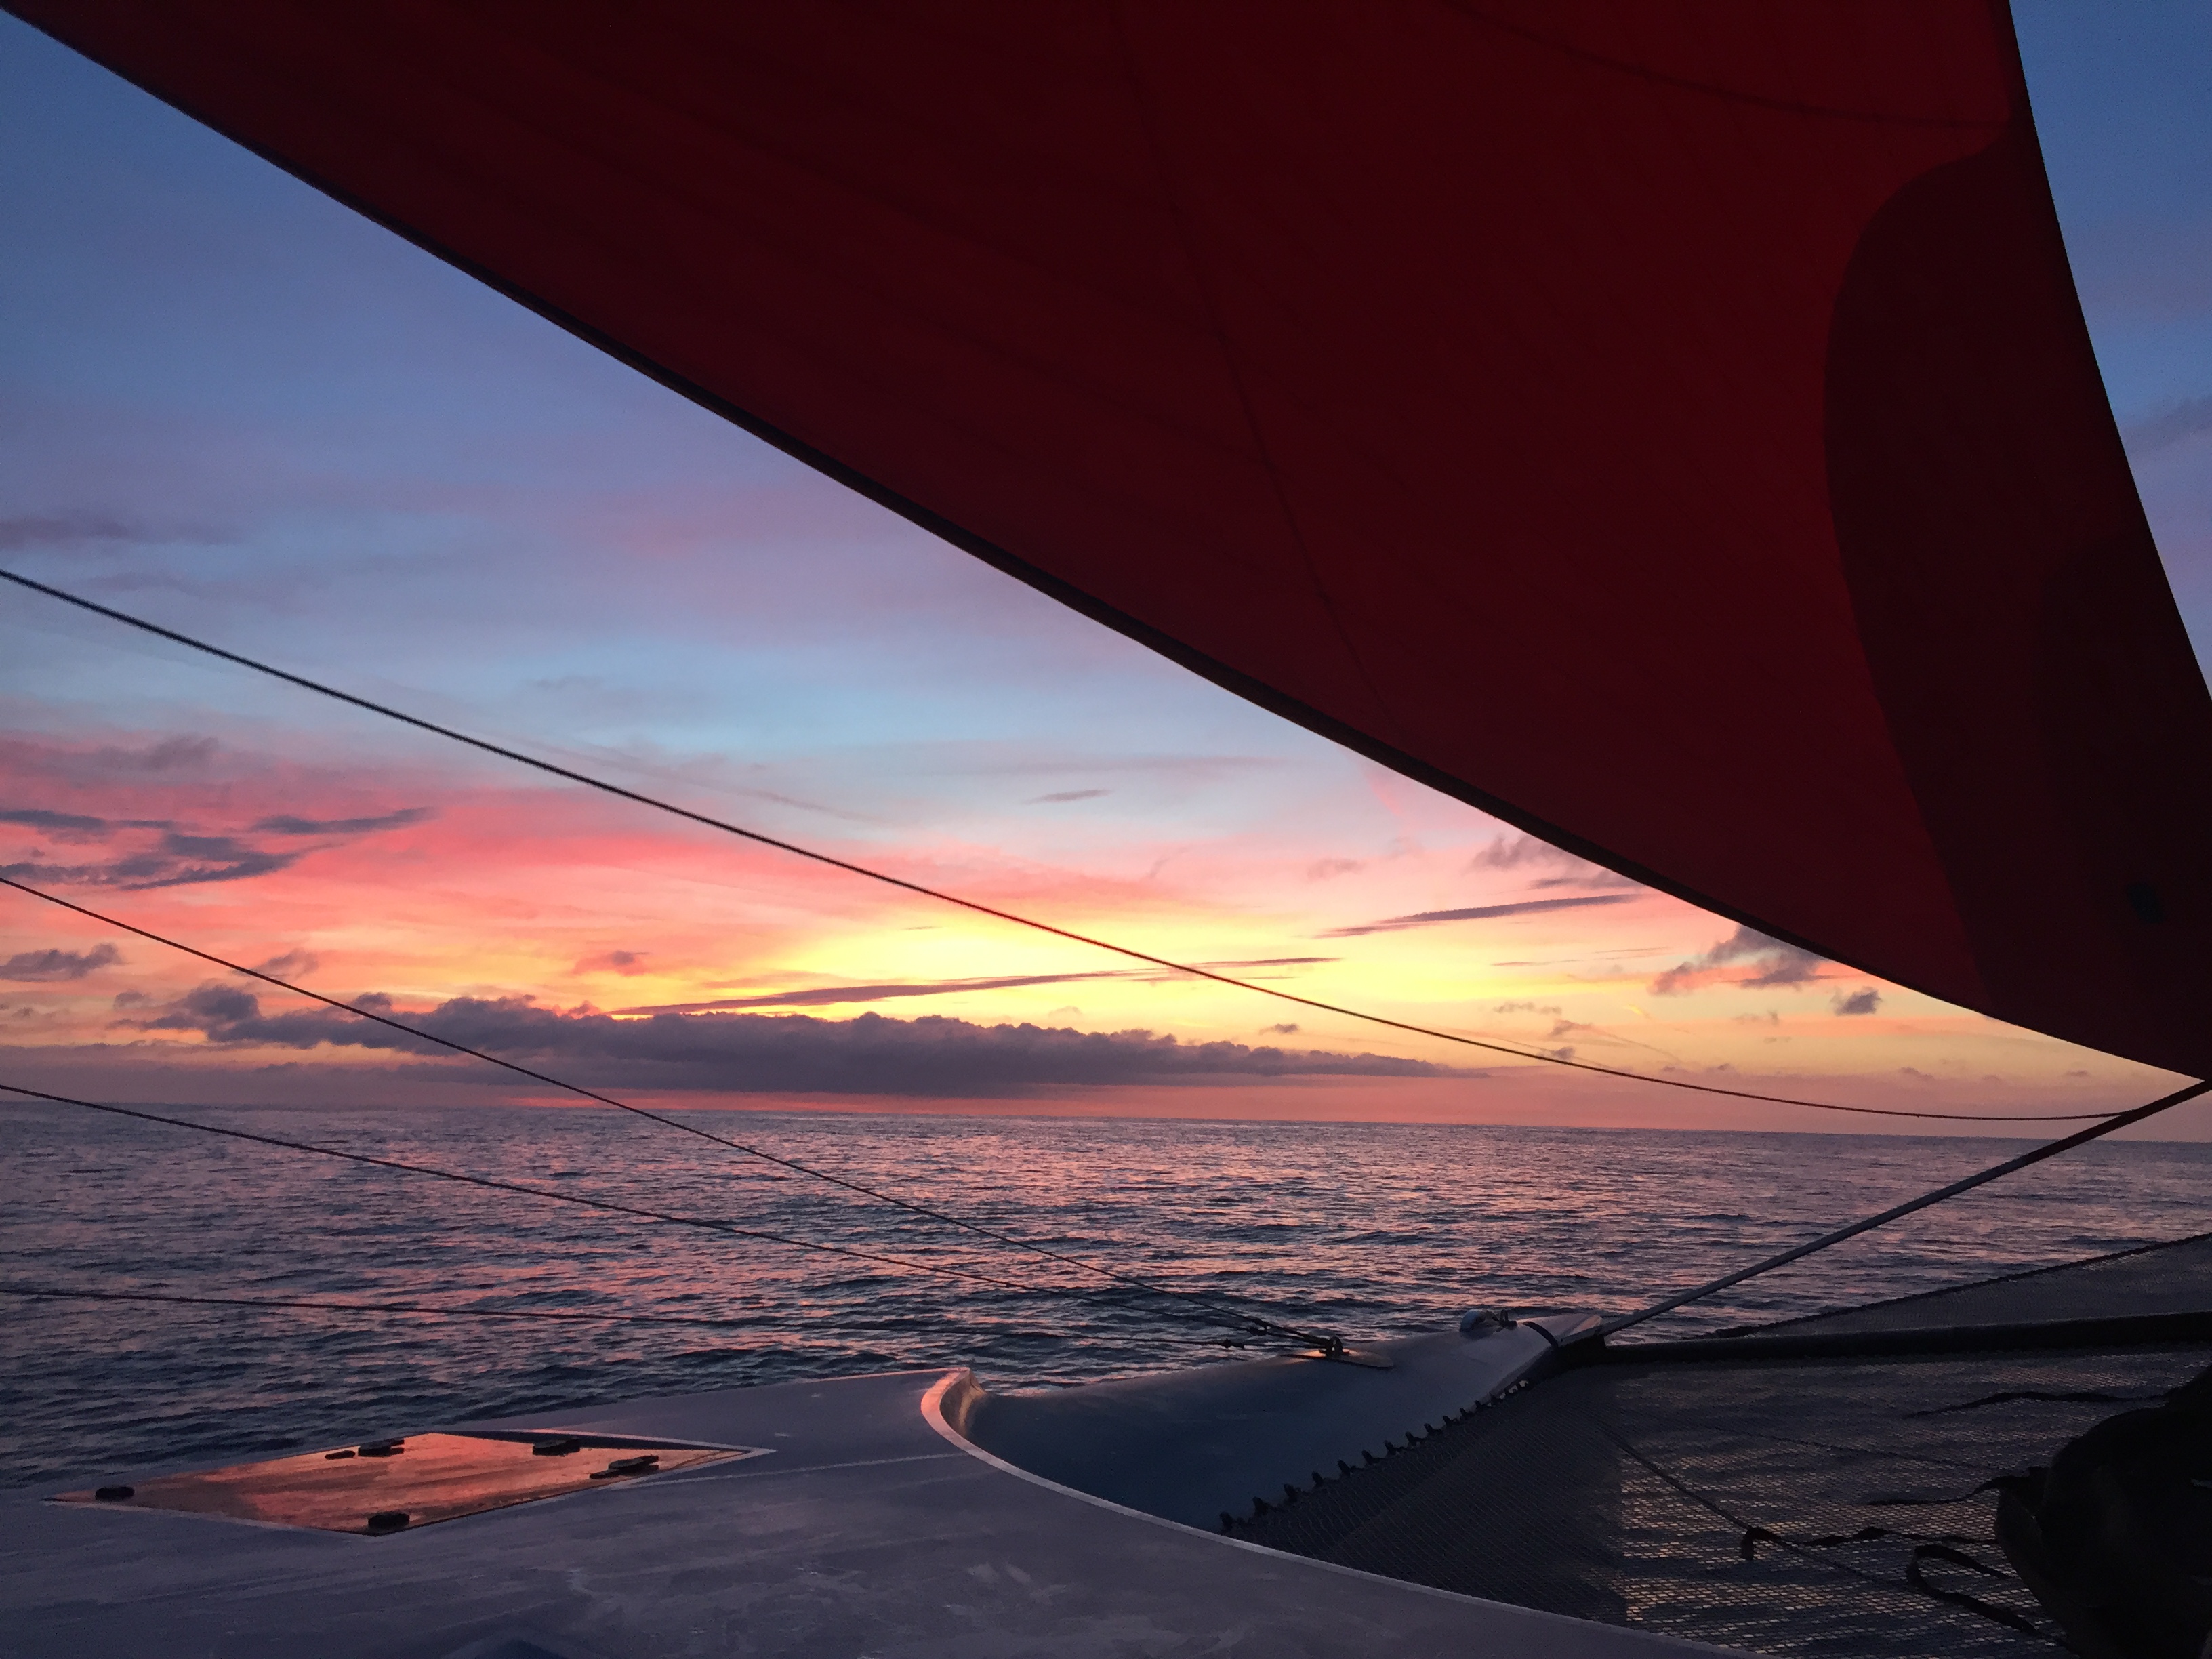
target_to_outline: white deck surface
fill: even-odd
[[[1287,1486],[1305,1488],[1316,1474],[1334,1477],[1341,1462],[1355,1466],[1497,1395],[1550,1357],[1554,1349],[1531,1322],[1473,1340],[1450,1332],[1369,1345],[1396,1363],[1388,1370],[1285,1357],[1255,1358],[1063,1389],[984,1396],[965,1427],[976,1443],[1014,1465],[1079,1491],[1212,1533],[1224,1513],[1249,1516],[1255,1498],[1279,1504]]]
[[[498,1425],[775,1448],[774,1455],[629,1482],[374,1539],[149,1511],[57,1505],[27,1493],[0,1500],[0,1650],[12,1656],[167,1659],[645,1659],[645,1656],[1626,1656],[1710,1650],[1398,1583],[1258,1548],[1131,1511],[1014,1470],[952,1436],[934,1407],[966,1392],[965,1372],[926,1371],[689,1395]],[[130,1480],[129,1471],[86,1471],[102,1480]]]

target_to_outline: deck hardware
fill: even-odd
[[[593,1474],[590,1478],[595,1480],[648,1473],[657,1469],[659,1461],[657,1455],[647,1454],[613,1460],[602,1470]]]
[[[372,1513],[367,1518],[366,1525],[371,1534],[379,1534],[396,1531],[408,1527],[411,1517],[409,1512],[399,1510],[387,1510]]]
[[[574,1437],[563,1437],[534,1443],[532,1449],[533,1456],[565,1456],[579,1452],[583,1449],[581,1441]]]
[[[324,1454],[325,1461],[336,1461],[355,1458],[357,1455],[353,1449],[344,1449]]]
[[[361,1456],[388,1456],[402,1453],[405,1449],[404,1437],[360,1443],[356,1449]]]
[[[1351,1364],[1368,1369],[1389,1370],[1395,1369],[1396,1362],[1387,1355],[1372,1349],[1348,1346],[1340,1338],[1329,1337],[1321,1340],[1318,1346],[1301,1351],[1299,1358]]]
[[[95,1500],[105,1502],[117,1502],[128,1500],[135,1495],[135,1488],[129,1485],[118,1484],[100,1486],[94,1491]]]

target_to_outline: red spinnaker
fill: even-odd
[[[559,321],[999,566],[1285,715],[1594,859],[1847,963],[2015,1023],[2194,1075],[2212,1072],[2212,705],[2160,568],[2085,333],[2039,159],[2008,15],[1981,0],[1655,0],[1350,5],[1273,1],[735,6],[698,0],[15,0],[18,15]]]

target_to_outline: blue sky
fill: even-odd
[[[2015,8],[2019,31],[2050,176],[2091,331],[2151,520],[2202,659],[2212,646],[2212,8],[2155,0],[2093,5],[2038,0]]]

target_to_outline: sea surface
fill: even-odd
[[[985,1275],[985,1283],[59,1107],[1,1106],[0,1485],[53,1486],[158,1465],[207,1464],[497,1414],[815,1376],[969,1364],[992,1387],[1052,1387],[1219,1358],[1240,1333],[1208,1309],[1032,1258],[657,1124],[609,1112],[525,1109],[183,1109],[203,1122]],[[1356,1340],[1441,1328],[1471,1305],[1625,1311],[2009,1156],[2031,1143],[1954,1139],[1522,1128],[698,1112],[685,1122],[1197,1297]],[[2141,1142],[2093,1146],[1757,1280],[1645,1328],[1663,1335],[1787,1317],[2204,1231],[2212,1220],[2212,1146]],[[361,1302],[724,1322],[711,1325],[558,1322],[69,1300],[22,1293],[32,1289]]]

